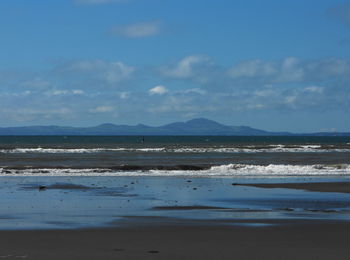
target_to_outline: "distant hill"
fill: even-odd
[[[0,135],[112,135],[136,135],[140,136],[153,135],[212,135],[235,136],[287,136],[292,135],[321,136],[350,136],[350,133],[325,132],[319,133],[315,133],[295,134],[287,132],[270,132],[245,126],[232,126],[224,125],[214,121],[203,118],[198,118],[183,122],[177,122],[157,127],[155,127],[139,124],[134,126],[124,125],[117,125],[108,123],[92,127],[80,127],[58,126],[38,126],[16,127],[6,127],[0,128]]]

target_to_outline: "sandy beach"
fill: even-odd
[[[173,259],[347,259],[350,252],[348,245],[350,196],[346,193],[349,182],[324,181],[320,182],[292,182],[288,183],[276,180],[271,183],[254,182],[246,179],[236,182],[229,178],[114,178],[69,178],[71,182],[68,186],[66,178],[3,178],[4,183],[0,190],[2,197],[1,203],[7,215],[2,214],[0,237],[0,258],[7,259]],[[16,207],[11,205],[11,200],[16,201]],[[46,185],[44,189],[39,190],[42,185]]]
[[[23,231],[0,231],[0,237],[1,248],[0,253],[1,259],[109,259],[348,259],[350,252],[348,244],[348,236],[350,229],[350,223],[314,223],[291,223],[282,225],[259,227],[229,226],[194,226],[185,225],[154,227],[114,228],[105,229],[85,230]]]

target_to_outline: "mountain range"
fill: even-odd
[[[288,132],[271,132],[253,128],[246,126],[232,126],[221,124],[217,122],[203,118],[197,118],[184,122],[177,122],[161,126],[155,127],[139,124],[134,126],[124,125],[118,125],[107,123],[92,127],[51,126],[36,126],[14,127],[0,127],[0,135],[102,135],[106,136],[121,135],[135,135],[139,136],[156,135],[198,135],[249,136],[301,136],[350,136],[350,132],[346,133],[334,132],[326,132],[310,133],[296,134]]]

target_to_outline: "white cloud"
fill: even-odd
[[[114,107],[110,106],[98,106],[94,108],[89,110],[89,112],[94,113],[103,113],[110,112],[114,111]]]
[[[297,58],[293,57],[288,57],[283,60],[280,66],[279,74],[277,75],[276,80],[278,82],[298,82],[303,80],[304,78],[305,73],[305,69],[301,63]]]
[[[49,96],[55,96],[72,95],[83,95],[85,92],[81,90],[78,89],[74,90],[55,89],[53,89],[45,92],[46,95]]]
[[[330,58],[315,60],[303,60],[293,57],[288,57],[280,61],[269,61],[255,60],[245,61],[237,64],[228,70],[228,76],[236,80],[241,79],[249,79],[254,80],[257,82],[279,83],[298,82],[305,82],[326,80],[332,77],[347,77],[350,73],[350,60],[339,58]]]
[[[200,88],[190,88],[192,89],[187,89],[181,92],[187,94],[189,93],[192,93],[202,95],[208,94],[206,93],[208,92]]]
[[[164,116],[181,116],[192,115],[205,116],[207,112],[212,115],[228,114],[233,111],[306,111],[315,112],[336,110],[348,112],[350,108],[350,59],[333,57],[308,60],[291,57],[279,60],[263,60],[255,59],[239,63],[231,68],[228,74],[228,69],[214,64],[209,57],[198,55],[192,55],[162,68],[163,74],[148,74],[145,78],[141,67],[134,75],[135,68],[118,61],[94,60],[83,60],[66,63],[52,71],[31,72],[21,77],[12,77],[0,83],[2,88],[0,95],[0,110],[5,112],[0,113],[1,122],[9,122],[33,120],[32,123],[74,124],[80,122],[91,122],[91,120],[102,120],[101,116],[107,118],[122,114],[138,120],[148,116],[147,112],[160,113]],[[141,91],[146,81],[155,81],[160,85],[150,85],[146,90]],[[66,107],[70,110],[59,110]],[[115,85],[117,89],[111,89]]]
[[[304,68],[300,64],[299,60],[294,57],[288,57],[279,62],[269,61],[265,62],[261,60],[251,60],[240,63],[229,69],[228,73],[230,77],[235,78],[261,78],[268,79],[274,82],[294,82],[301,81],[304,76]]]
[[[159,86],[155,86],[154,88],[149,89],[149,94],[152,95],[163,95],[169,91],[166,89],[167,88],[161,85],[157,85]]]
[[[128,99],[130,95],[130,92],[120,92],[119,95],[120,98],[123,99]]]
[[[29,90],[24,90],[26,91],[16,92],[2,92],[0,93],[0,97],[8,97],[6,98],[15,97],[26,97],[33,94],[33,92]]]
[[[66,90],[53,90],[51,93],[53,96],[64,95],[68,93],[68,91]]]
[[[276,95],[276,91],[271,87],[270,88],[260,89],[254,92],[254,96],[255,95],[259,97],[269,97],[274,96]]]
[[[85,5],[98,5],[102,4],[117,3],[122,3],[130,1],[128,0],[75,0],[75,3]]]
[[[83,95],[85,92],[83,90],[75,89],[77,90],[73,90],[72,93],[75,95]]]
[[[271,76],[277,72],[274,64],[270,62],[264,62],[260,60],[251,60],[249,61],[243,62],[237,65],[231,69],[229,71],[229,75],[234,78],[245,77],[269,76]]]
[[[284,97],[286,98],[284,99],[286,104],[292,104],[290,105],[294,104],[295,100],[296,102],[297,97],[295,96],[286,96],[288,97]]]
[[[188,56],[179,61],[175,66],[170,66],[162,68],[161,72],[162,71],[163,75],[174,78],[184,79],[186,78],[190,78],[198,74],[198,67],[200,67],[204,64],[211,64],[211,60],[207,57],[202,55],[191,55],[193,56]]]
[[[318,131],[323,132],[336,132],[337,130],[337,128],[322,128]]]
[[[322,94],[324,90],[324,88],[323,87],[315,86],[310,86],[303,89],[307,92],[316,93]]]
[[[63,72],[74,74],[76,75],[80,73],[85,74],[86,76],[102,80],[109,84],[115,84],[130,77],[130,76],[135,70],[135,68],[127,65],[120,61],[110,62],[102,60],[80,60],[82,61],[77,61],[66,64],[58,68]]]
[[[133,24],[125,25],[121,25],[113,27],[110,31],[111,34],[114,35],[126,37],[131,38],[142,38],[147,37],[154,36],[160,33],[161,31],[161,23],[158,21],[153,21],[149,22],[142,22]]]

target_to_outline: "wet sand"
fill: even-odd
[[[324,192],[333,192],[346,193],[350,193],[350,182],[314,182],[310,183],[276,183],[260,184],[262,183],[256,184],[239,184],[237,185],[250,186],[261,188],[281,188],[296,189],[300,189],[309,191]]]
[[[7,231],[0,231],[0,259],[34,259],[38,260],[45,259],[126,259],[349,259],[350,249],[348,245],[348,237],[350,230],[350,223],[310,223],[293,224],[259,227],[229,226],[191,226],[185,225],[154,227],[117,228],[86,230]]]
[[[350,251],[349,242],[350,226],[349,217],[350,199],[348,192],[350,184],[345,178],[343,182],[259,183],[246,183],[242,179],[233,184],[233,179],[191,178],[38,178],[4,178],[0,191],[3,218],[0,222],[4,230],[0,232],[0,259],[108,259],[270,259],[349,259]],[[273,188],[290,188],[283,190],[277,190]],[[320,192],[305,192],[300,189],[304,190]]]

